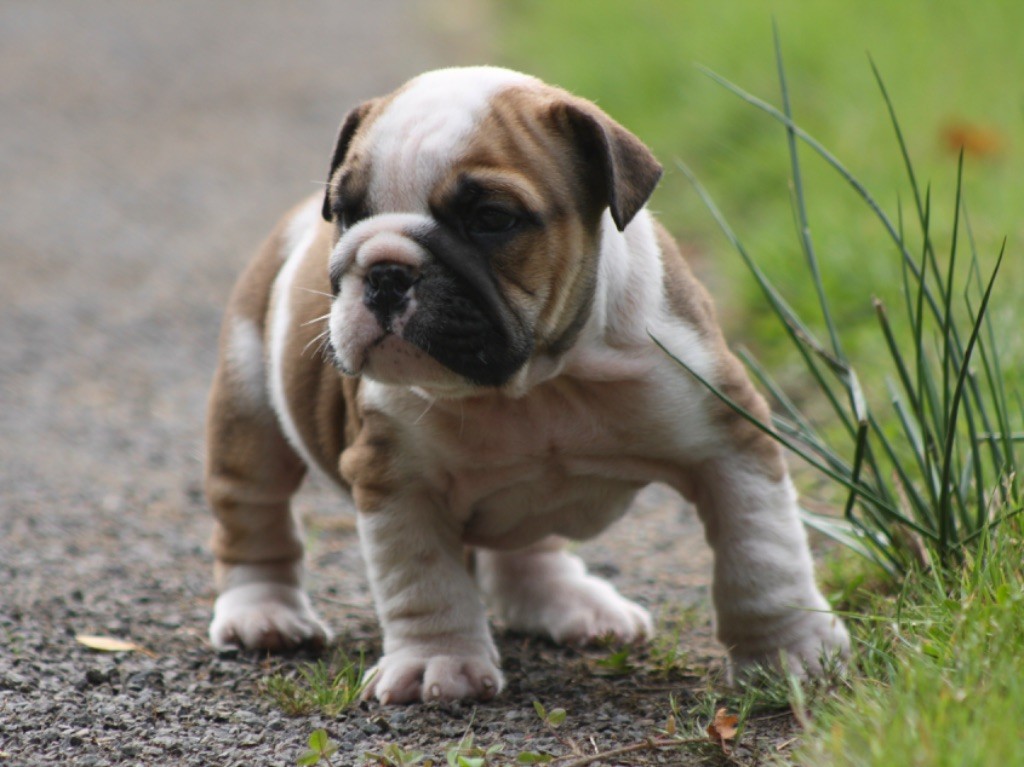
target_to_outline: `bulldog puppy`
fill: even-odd
[[[664,481],[695,503],[715,556],[713,593],[718,635],[737,671],[760,661],[818,673],[824,653],[846,654],[849,638],[814,583],[810,553],[786,467],[777,444],[737,416],[655,345],[650,336],[763,420],[769,410],[722,339],[710,301],[669,236],[644,208],[662,169],[643,143],[591,103],[520,73],[485,67],[441,70],[419,76],[394,93],[354,108],[341,125],[324,196],[301,203],[285,217],[236,285],[223,326],[221,354],[208,409],[207,494],[215,515],[216,600],[210,634],[213,645],[273,650],[326,642],[330,636],[302,589],[302,537],[288,504],[308,468],[320,471],[355,498],[359,536],[383,633],[383,650],[366,692],[383,702],[493,697],[504,685],[497,652],[488,627],[487,606],[510,628],[578,644],[609,635],[628,643],[652,635],[651,615],[589,572],[564,542],[592,537],[621,516],[641,487]],[[466,568],[466,547],[476,555],[474,572]]]

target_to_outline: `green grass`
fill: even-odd
[[[860,645],[858,675],[847,692],[819,710],[806,744],[794,759],[799,765],[908,766],[950,767],[1024,764],[1024,737],[1019,723],[1024,706],[1024,682],[1019,663],[1024,654],[1024,580],[1020,567],[1021,539],[1007,537],[993,550],[966,566],[954,588],[933,579],[919,579],[897,596],[875,598],[857,621],[855,634]]]
[[[827,340],[821,342],[786,302],[700,185],[697,189],[760,286],[766,302],[809,373],[810,389],[827,399],[838,426],[825,433],[752,361],[763,383],[776,394],[785,416],[774,421],[778,438],[848,492],[844,515],[849,525],[836,536],[900,579],[902,593],[850,616],[857,629],[856,674],[845,693],[816,710],[820,719],[795,763],[857,765],[995,765],[1024,763],[1024,740],[1015,727],[1024,698],[1017,668],[1024,646],[1021,506],[1018,461],[1021,414],[1019,393],[1007,384],[999,363],[1004,337],[986,314],[1005,248],[1001,248],[990,278],[982,276],[973,239],[968,237],[968,269],[956,269],[961,230],[968,226],[963,208],[961,159],[946,252],[941,252],[931,232],[941,209],[919,185],[892,103],[881,86],[907,172],[912,211],[890,220],[862,183],[791,121],[786,75],[779,59],[782,109],[776,109],[727,83],[726,87],[785,126],[790,147],[794,214],[801,227],[800,246],[808,267],[805,289],[817,298]],[[888,370],[893,411],[880,417],[870,408],[856,369],[843,351],[843,329],[834,319],[829,292],[820,276],[814,238],[807,234],[807,202],[796,145],[799,140],[811,147],[849,184],[888,233],[902,260],[900,314],[909,328],[899,334],[880,302],[871,366]],[[826,519],[822,528],[835,534],[837,523]],[[908,218],[920,231],[912,244]],[[836,446],[835,432],[846,439],[846,450]],[[794,687],[801,711],[806,698]],[[961,271],[968,275],[965,286],[956,281]]]

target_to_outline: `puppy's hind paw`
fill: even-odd
[[[582,559],[559,548],[543,548],[543,542],[539,548],[507,553],[482,551],[478,553],[478,577],[492,607],[510,629],[548,636],[560,643],[587,644],[609,636],[626,644],[653,636],[653,623],[647,610],[620,595],[610,583],[588,573]]]
[[[588,644],[604,638],[610,637],[620,642],[629,643],[650,638],[654,632],[651,616],[646,609],[620,595],[611,584],[599,578],[587,575],[579,579],[560,583],[558,594],[553,594],[539,617],[543,623],[545,630],[557,643]]]
[[[209,629],[209,638],[215,648],[220,649],[237,646],[247,649],[282,651],[304,646],[321,648],[332,638],[330,632],[314,612],[305,593],[298,588],[278,583],[250,583],[229,589],[218,597],[214,606],[214,616]]]

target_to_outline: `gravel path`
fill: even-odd
[[[260,682],[272,669],[294,669],[302,660],[214,654],[204,638],[212,602],[209,516],[200,493],[201,423],[222,306],[237,272],[280,213],[320,181],[338,120],[353,102],[388,90],[423,68],[464,61],[470,49],[441,36],[422,8],[397,0],[304,3],[104,0],[94,3],[5,0],[0,12],[0,330],[0,765],[294,765],[311,731],[323,726],[342,747],[335,764],[357,763],[361,754],[394,744],[424,748],[436,759],[472,725],[478,742],[567,753],[570,739],[585,750],[636,742],[666,720],[670,692],[685,703],[695,680],[638,674],[618,678],[595,675],[593,657],[500,633],[510,690],[488,706],[359,707],[334,718],[285,715],[260,693]],[[682,641],[702,662],[718,651],[709,638],[706,598],[707,553],[692,515],[662,489],[648,492],[627,524],[581,551],[594,567],[657,612],[697,604],[699,616]],[[379,638],[350,521],[332,495],[313,486],[298,505],[309,526],[313,600],[341,634],[341,645],[375,651]],[[102,655],[74,641],[82,633],[128,639],[146,650]],[[532,712],[533,700],[570,712],[560,743]],[[680,763],[675,755],[631,757],[622,763]]]

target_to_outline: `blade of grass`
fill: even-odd
[[[871,422],[872,432],[887,457],[895,475],[902,488],[905,499],[916,516],[917,523],[930,531],[931,537],[935,537],[937,522],[933,506],[921,495],[892,443],[877,420],[872,417]],[[905,519],[905,514],[900,516]]]
[[[969,440],[969,446],[966,451],[967,463],[965,470],[969,467],[971,472],[967,472],[967,482],[973,477],[974,490],[975,518],[971,519],[967,518],[965,508],[965,516],[961,519],[962,529],[966,532],[975,529],[983,523],[987,504],[985,498],[984,466],[974,446],[978,444],[978,432],[975,422],[973,400],[971,396],[964,396],[964,411],[967,421]],[[966,497],[969,493],[969,484],[962,482],[961,495]],[[975,375],[968,373],[968,381],[973,382]],[[973,387],[969,385],[966,393],[971,394]]]
[[[926,279],[928,265],[930,265],[935,276],[940,299],[944,304],[948,299],[947,293],[951,292],[951,284],[947,292],[941,279],[936,258],[931,243],[929,222],[930,200],[930,188],[927,192],[925,206],[922,208],[922,200],[919,187],[907,144],[892,101],[880,72],[872,57],[868,55],[869,63],[884,100],[897,140],[910,185],[912,189],[924,240],[923,249],[925,256],[922,266],[921,278]],[[930,299],[934,315],[938,318],[936,302]],[[958,334],[955,341],[959,345]]]
[[[863,530],[846,520],[815,513],[801,507],[800,514],[804,523],[821,533],[839,542],[864,557],[872,561],[892,576],[898,575],[899,569],[896,564],[889,560],[887,548],[876,541]]]
[[[889,356],[896,367],[899,379],[904,392],[910,400],[911,410],[919,421],[923,416],[920,400],[919,401],[907,367],[904,361],[890,323],[884,303],[876,296],[873,303]]]
[[[785,410],[787,416],[799,425],[801,429],[811,434],[816,434],[816,430],[795,404],[749,351],[744,347],[736,348],[736,354],[762,385],[767,389],[769,393]]]
[[[819,455],[838,471],[846,470],[847,463],[826,443],[812,423],[808,420],[768,373],[745,348],[739,348],[736,353],[752,373],[755,378],[784,409],[788,418],[792,419],[792,423],[773,414],[773,425],[793,438],[798,439]]]
[[[955,280],[955,272],[961,208],[964,152],[962,147],[959,156],[956,181],[953,228],[950,246],[948,269],[945,282],[943,320],[941,339],[942,339],[943,413],[949,413],[949,398],[950,394],[949,379],[954,364],[952,346],[954,332],[952,306],[953,285]],[[955,428],[955,423],[945,425],[947,429]]]
[[[775,52],[777,73],[779,81],[784,114],[788,120],[785,126],[790,162],[790,169],[794,193],[793,204],[798,224],[799,238],[817,296],[820,309],[827,328],[832,350],[837,357],[842,359],[843,355],[838,335],[825,293],[818,261],[814,246],[807,214],[802,174],[798,155],[796,135],[793,126],[792,112],[777,23],[773,20],[773,39]]]

